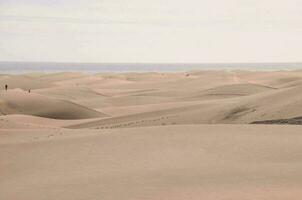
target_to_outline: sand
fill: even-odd
[[[29,199],[36,200],[61,199],[65,200],[100,199],[108,200],[123,199],[186,199],[233,200],[252,199],[279,200],[297,200],[302,198],[302,156],[301,152],[302,140],[302,71],[251,72],[247,71],[195,71],[183,73],[124,73],[120,74],[108,73],[103,74],[65,73],[48,74],[0,75],[0,83],[9,85],[9,91],[0,89],[0,199]]]

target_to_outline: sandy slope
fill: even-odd
[[[111,118],[73,126],[83,128],[109,128],[143,126],[151,126],[173,124],[197,124],[220,123],[250,123],[258,121],[293,118],[302,116],[301,107],[302,98],[301,94],[302,82],[302,71],[249,72],[245,71],[198,71],[183,73],[129,73],[119,74],[109,73],[92,75],[80,73],[67,73],[23,75],[14,76],[10,75],[2,75],[1,79],[13,80],[16,85],[22,85],[24,77],[33,84],[40,82],[51,84],[47,87],[42,84],[42,88],[33,89],[30,95],[20,90],[6,93],[0,92],[2,105],[0,109],[3,114],[25,114],[62,119],[82,119],[94,117],[98,118],[104,116],[103,112],[112,116]]]
[[[107,200],[128,199],[165,199],[250,200],[254,199],[273,200],[300,200],[302,196],[302,158],[301,154],[302,136],[302,126],[291,126],[286,123],[300,124],[302,115],[302,71],[247,72],[248,71],[197,71],[182,73],[127,73],[119,74],[111,73],[99,74],[67,73],[46,74],[40,73],[21,75],[0,75],[0,146],[0,199],[29,199],[36,200],[60,199],[64,200],[101,199]],[[4,83],[9,85],[9,91],[3,91]],[[266,125],[252,124],[253,122],[266,123]],[[285,125],[267,125],[281,122]],[[26,92],[30,87],[31,93]]]
[[[75,80],[81,78],[89,76],[86,74],[81,73],[77,72],[61,72],[59,73],[43,74],[38,77],[36,77],[40,80],[49,82],[54,83],[56,83],[67,80]]]
[[[54,99],[34,93],[35,92],[28,93],[19,89],[13,89],[15,90],[1,91],[0,94],[0,112],[2,115],[13,114],[24,114],[57,119],[82,119],[86,118],[103,117],[107,115],[101,113],[79,105],[66,101]]]
[[[10,115],[4,115],[0,116],[0,127],[4,129],[12,128],[15,129],[25,128],[29,129],[34,128],[40,129],[57,128],[74,125],[91,121],[95,121],[97,119],[101,119],[99,118],[78,119],[69,120],[71,119],[56,119],[41,117],[29,115],[16,114],[12,114]]]
[[[104,95],[95,91],[91,89],[90,88],[77,86],[78,87],[66,86],[63,86],[59,87],[54,87],[50,88],[40,89],[35,90],[35,94],[36,93],[44,95],[49,96],[56,98],[69,100],[74,101],[87,100],[92,99],[96,99],[96,98],[100,99],[105,96]]]
[[[39,78],[40,76],[34,78],[33,76],[27,75],[18,75],[14,76],[10,75],[6,75],[4,76],[0,76],[0,82],[1,90],[4,89],[4,85],[8,85],[10,89],[19,88],[26,90],[33,89],[44,88],[48,88],[54,85],[48,82],[43,80],[39,80]]]
[[[302,100],[301,92],[302,84],[301,74],[296,72],[249,72],[238,71],[234,72],[193,72],[189,77],[179,74],[173,79],[164,80],[158,79],[156,83],[150,83],[150,79],[143,81],[140,79],[131,79],[133,83],[122,86],[118,89],[114,88],[111,90],[106,87],[107,98],[78,101],[81,104],[109,114],[112,113],[113,118],[72,126],[72,128],[111,128],[141,126],[148,126],[174,124],[197,124],[220,123],[250,123],[257,121],[276,119],[284,119],[302,116],[301,104]],[[195,102],[193,106],[184,103]],[[158,105],[151,109],[153,105]],[[102,91],[101,87],[98,91]]]
[[[228,199],[237,200],[248,199],[285,200],[300,200],[302,195],[302,183],[301,174],[302,160],[301,153],[302,137],[301,133],[302,127],[298,126],[216,125],[196,125],[194,126],[176,126],[95,131],[79,130],[1,130],[0,135],[1,139],[0,148],[0,199],[45,199],[71,199],[75,200],[80,199],[155,199]]]

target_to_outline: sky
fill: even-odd
[[[40,61],[63,62],[82,62],[147,63],[208,63],[215,62],[302,62],[302,0],[296,0],[0,0],[0,61]]]

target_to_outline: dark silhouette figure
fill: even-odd
[[[5,89],[7,92],[8,86],[8,85],[5,85]]]
[[[28,92],[29,93],[32,91],[29,89]]]

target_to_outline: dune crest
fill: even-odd
[[[24,114],[56,119],[80,119],[91,118],[104,117],[107,115],[76,104],[65,100],[61,100],[55,99],[34,93],[33,92],[29,93],[20,89],[12,89],[14,90],[2,91],[0,92],[1,104],[0,108],[0,112],[2,115],[15,114]]]

